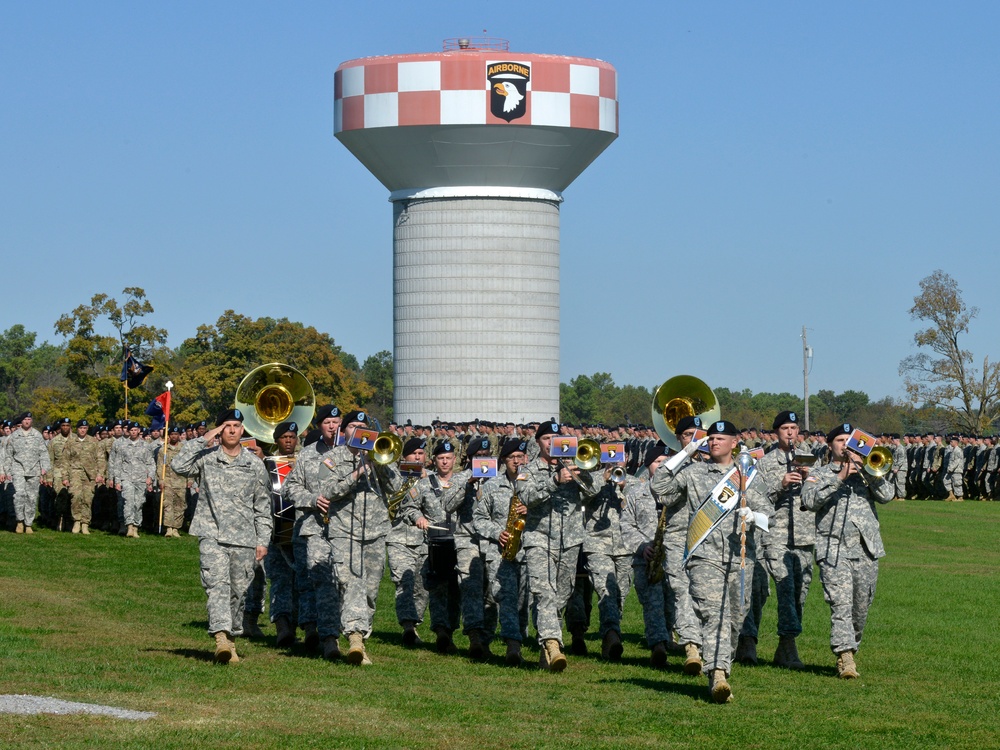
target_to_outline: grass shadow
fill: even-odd
[[[707,689],[707,684],[702,681],[696,682],[676,682],[665,680],[657,680],[639,677],[631,678],[611,678],[599,680],[599,684],[607,684],[630,685],[659,693],[668,693],[685,696],[703,703],[711,703],[710,695]]]
[[[186,658],[210,663],[214,661],[214,651],[188,648],[164,649],[148,648],[143,650],[147,653],[165,653]]]

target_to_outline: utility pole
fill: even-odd
[[[809,386],[808,381],[809,369],[808,365],[812,352],[807,343],[807,336],[805,324],[802,328],[803,360],[804,405],[804,426],[807,431],[810,429],[809,404]]]

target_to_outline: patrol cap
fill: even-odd
[[[772,430],[776,430],[783,425],[789,423],[798,424],[798,416],[795,412],[786,410],[779,413],[775,418],[772,425]]]
[[[318,425],[322,423],[325,419],[333,417],[340,417],[341,413],[338,407],[332,404],[326,404],[317,409],[313,422]]]
[[[292,421],[284,421],[275,426],[273,433],[273,438],[275,442],[283,435],[288,432],[298,434],[298,426],[296,422]]]
[[[651,466],[654,461],[658,458],[665,455],[667,450],[665,444],[661,441],[657,441],[657,443],[649,448],[646,453],[643,463],[647,468]]]
[[[549,421],[540,423],[535,434],[535,439],[537,440],[542,437],[548,435],[559,435],[559,425],[553,420]]]
[[[523,440],[518,441],[508,440],[504,444],[500,452],[499,459],[503,460],[515,452],[527,453],[527,442]]]
[[[81,419],[77,422],[76,426],[77,428],[82,427],[90,427],[89,423],[87,419]]]
[[[369,424],[368,416],[364,411],[354,410],[346,414],[343,419],[343,424],[348,425],[352,423],[358,423]]]
[[[433,450],[433,455],[436,456],[446,453],[455,453],[455,449],[453,443],[449,440],[445,440],[438,443]]]
[[[474,438],[469,440],[466,453],[469,458],[481,452],[490,450],[489,438]]]
[[[679,420],[674,431],[675,435],[679,435],[692,428],[702,428],[702,421],[700,416],[686,416]]]
[[[220,426],[226,422],[231,421],[238,421],[242,423],[244,419],[242,412],[238,409],[233,408],[222,411],[218,415],[216,421],[216,427]],[[203,421],[198,424],[204,425],[206,421]]]
[[[832,442],[833,439],[841,435],[850,435],[853,431],[853,427],[848,422],[843,424],[839,425],[827,433],[826,438],[828,442]]]
[[[405,456],[413,453],[418,450],[426,450],[426,441],[424,438],[410,437],[403,445],[402,451],[401,455]]]
[[[707,433],[709,436],[716,435],[723,435],[735,437],[739,436],[739,432],[733,423],[726,420],[721,420],[712,423],[707,429]]]

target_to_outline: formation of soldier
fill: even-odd
[[[87,534],[93,526],[134,538],[144,526],[178,537],[186,523],[198,538],[217,661],[237,661],[235,637],[263,637],[258,619],[267,609],[281,648],[294,644],[301,629],[306,647],[360,666],[373,663],[368,648],[379,587],[388,561],[396,614],[405,647],[421,646],[419,630],[428,612],[435,649],[444,654],[457,652],[453,634],[462,627],[472,659],[487,659],[497,636],[504,642],[506,664],[519,666],[531,623],[537,634],[540,666],[555,672],[567,668],[566,652],[585,655],[592,599],[596,597],[601,658],[614,662],[622,657],[621,617],[629,591],[636,587],[652,667],[663,668],[670,653],[681,655],[686,675],[706,674],[713,700],[728,701],[731,662],[756,664],[757,625],[773,579],[777,596],[779,644],[774,664],[803,669],[795,644],[815,559],[831,606],[831,641],[841,678],[857,676],[855,656],[870,601],[856,592],[874,589],[878,558],[883,555],[874,503],[907,497],[992,497],[997,461],[991,438],[880,436],[894,457],[884,475],[864,477],[843,450],[845,424],[826,434],[801,432],[794,412],[779,413],[772,430],[743,429],[717,421],[694,451],[697,417],[677,424],[678,453],[671,452],[649,426],[561,425],[554,420],[523,425],[490,423],[389,425],[403,447],[398,462],[381,463],[349,442],[356,431],[371,428],[368,415],[327,405],[317,410],[309,435],[294,422],[275,426],[272,455],[240,446],[242,415],[230,409],[211,431],[206,423],[171,428],[166,438],[133,422],[99,426],[59,419],[46,440],[27,413],[6,428],[0,451],[6,521],[18,532],[31,533],[37,506],[56,529]],[[707,495],[733,465],[733,449],[739,445],[764,449],[744,507],[692,554],[686,555],[688,527]],[[552,455],[552,442],[563,435],[624,444],[624,462],[587,471]],[[495,478],[476,479],[470,461],[491,455],[499,464]],[[860,534],[842,540],[845,517]],[[570,650],[563,647],[564,624],[572,637]]]

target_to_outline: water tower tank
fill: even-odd
[[[618,136],[617,74],[611,64],[595,59],[511,52],[504,41],[447,40],[442,52],[371,57],[343,62],[335,74],[335,136],[388,188],[393,206],[395,419],[428,425],[432,419],[514,421],[542,420],[559,413],[559,207],[564,189]]]

